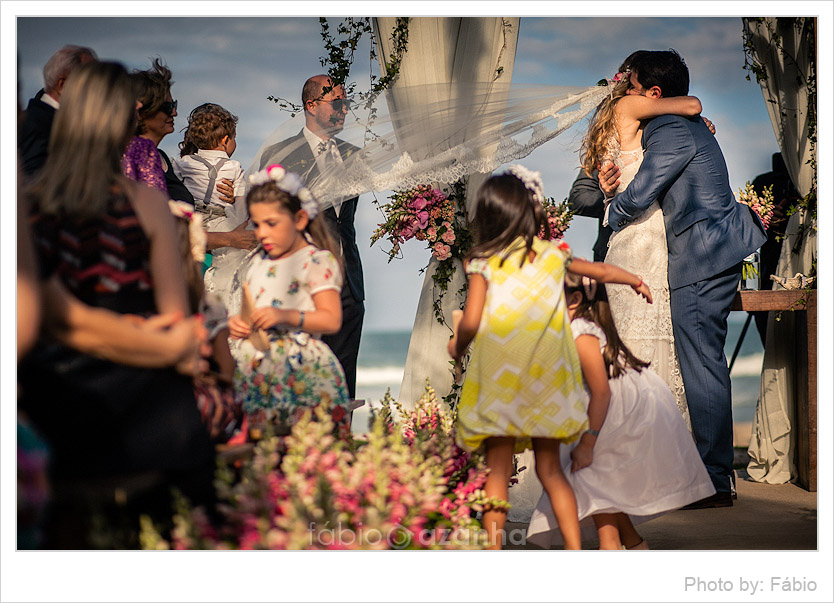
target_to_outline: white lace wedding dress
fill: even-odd
[[[642,277],[652,292],[653,304],[648,304],[627,285],[605,285],[619,337],[637,358],[650,363],[650,367],[667,383],[675,397],[676,403],[691,433],[690,418],[679,364],[675,348],[670,309],[670,294],[667,277],[668,255],[665,226],[662,211],[656,200],[641,216],[619,231],[613,233],[609,241],[605,262],[618,266]],[[623,151],[614,143],[613,159],[621,172],[618,193],[624,191],[635,176],[643,160],[643,150]]]

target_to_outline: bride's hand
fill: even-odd
[[[599,173],[599,178],[600,186],[606,198],[611,198],[615,196],[617,187],[620,183],[619,179],[620,175],[620,169],[612,162],[606,162],[598,167]]]

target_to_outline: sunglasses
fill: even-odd
[[[170,116],[172,115],[177,108],[178,100],[174,100],[172,101],[167,101],[163,102],[160,106],[160,110]]]
[[[330,103],[334,111],[340,112],[344,109],[346,111],[350,110],[352,102],[350,98],[341,98],[343,99],[326,100],[320,99],[316,101],[309,101],[312,102],[323,102]]]

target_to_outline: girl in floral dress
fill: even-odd
[[[328,404],[331,416],[341,434],[348,435],[350,404],[343,370],[330,348],[318,338],[322,333],[337,333],[341,324],[340,290],[342,283],[342,268],[333,253],[331,239],[319,213],[318,204],[297,174],[287,172],[278,164],[250,176],[251,189],[246,200],[259,245],[234,278],[232,306],[242,311],[229,317],[230,346],[237,363],[235,379],[236,389],[250,426],[288,428],[298,420],[304,411],[320,404]]]
[[[566,312],[563,283],[566,272],[590,276],[600,281],[627,284],[650,301],[651,295],[641,278],[610,265],[574,259],[566,243],[555,244],[536,237],[542,229],[549,238],[549,227],[542,204],[544,197],[539,174],[518,166],[510,166],[509,173],[492,177],[479,188],[474,223],[477,244],[469,254],[466,270],[469,277],[469,293],[462,318],[448,348],[452,357],[459,360],[470,343],[474,341],[458,408],[458,443],[468,451],[485,448],[486,463],[490,470],[485,487],[486,496],[494,501],[484,512],[483,520],[491,548],[499,549],[506,516],[508,485],[513,467],[513,452],[533,447],[537,475],[549,497],[567,549],[581,548],[576,499],[559,463],[559,445],[577,440],[589,426],[580,364]]]

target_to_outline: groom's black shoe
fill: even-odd
[[[725,507],[729,507],[733,506],[733,496],[731,492],[717,492],[710,496],[682,507],[682,510],[692,510],[714,508]]]

